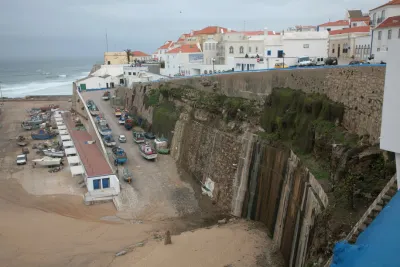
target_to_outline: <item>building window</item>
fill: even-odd
[[[381,40],[382,35],[382,31],[378,31],[378,40]]]
[[[352,26],[355,27],[357,26],[357,23],[353,23]]]
[[[230,45],[229,52],[231,54],[235,53],[234,52],[234,48],[231,46]]]
[[[376,20],[376,13],[373,14],[372,24],[375,24]]]
[[[384,21],[385,19],[385,10],[382,10],[381,15],[381,20]]]
[[[398,31],[398,37],[400,40],[400,28]]]
[[[327,28],[327,31],[331,31],[331,28]]]
[[[380,50],[380,48],[377,48],[377,52],[381,51]]]
[[[390,40],[392,35],[392,31],[390,28],[388,31],[388,39]]]
[[[109,188],[110,186],[110,179],[108,178],[103,178],[102,181],[102,188],[104,189],[105,188]]]
[[[251,52],[251,47],[248,47],[248,50],[250,54]]]
[[[256,47],[255,50],[256,53],[258,53],[258,47]],[[399,37],[400,35],[400,30],[399,32]]]
[[[216,48],[216,44],[214,42],[212,45],[212,50],[215,50]]]
[[[131,72],[128,72],[128,75],[131,75]]]
[[[303,44],[303,48],[309,48],[309,44]]]
[[[271,56],[271,50],[268,50],[267,52],[267,56]]]
[[[124,84],[124,79],[120,79],[120,84]]]
[[[241,54],[245,53],[244,52],[244,48],[245,47],[241,46],[239,52]]]

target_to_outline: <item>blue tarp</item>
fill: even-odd
[[[330,267],[395,267],[400,266],[400,230],[400,194],[397,192],[396,194],[386,206],[373,221],[365,231],[361,233],[354,245],[349,244],[346,242],[340,242],[335,245],[333,261]]]

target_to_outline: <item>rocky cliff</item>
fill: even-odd
[[[274,72],[221,75],[209,78],[192,78],[152,84],[140,84],[132,88],[118,88],[116,94],[135,118],[137,123],[160,136],[167,137],[171,142],[171,154],[182,168],[196,179],[218,207],[235,215],[264,222],[284,257],[288,266],[304,266],[307,261],[317,262],[318,258],[326,256],[333,243],[357,220],[357,216],[348,216],[349,210],[356,214],[361,213],[393,173],[393,160],[391,156],[380,151],[374,145],[379,134],[380,103],[383,91],[383,69],[379,67],[364,67],[360,68],[279,71]],[[364,90],[375,90],[367,94]],[[315,223],[320,227],[313,227]]]

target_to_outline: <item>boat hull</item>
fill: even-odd
[[[41,166],[59,166],[61,161],[61,159],[57,159],[57,160],[52,158],[50,159],[39,159],[33,160],[34,163]]]
[[[43,150],[43,152],[45,156],[54,157],[60,157],[60,158],[64,157],[64,152],[62,151],[49,151]]]
[[[142,157],[148,160],[155,160],[157,158],[157,154],[146,154],[140,150],[140,153]]]
[[[46,140],[51,139],[55,136],[53,135],[42,135],[32,134],[31,136],[33,140]]]

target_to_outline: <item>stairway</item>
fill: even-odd
[[[350,244],[354,244],[359,236],[373,221],[390,201],[395,194],[397,193],[398,189],[396,175],[396,173],[390,180],[364,214],[345,238]],[[324,266],[325,267],[329,267],[332,261],[332,256]]]

